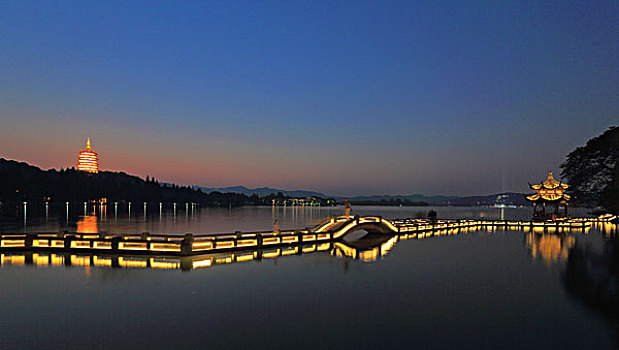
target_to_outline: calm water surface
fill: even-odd
[[[90,266],[54,266],[50,264],[24,263],[22,258],[4,254],[0,273],[0,349],[53,348],[379,348],[500,348],[616,348],[619,333],[614,313],[605,308],[598,292],[613,275],[604,258],[617,228],[606,224],[581,233],[557,234],[516,230],[469,230],[459,234],[398,241],[374,261],[350,258],[340,251],[334,250],[243,262],[223,263],[189,270],[144,268],[113,268]],[[211,209],[157,213],[144,217],[142,212],[74,216],[66,223],[61,209],[45,217],[27,218],[25,228],[22,219],[0,221],[0,231],[59,231],[185,233],[229,232],[272,229],[273,220],[278,219],[282,228],[301,228],[315,224],[328,216],[342,213],[342,208],[300,209],[280,209],[248,207],[229,210]],[[529,218],[531,209],[435,208],[441,218]],[[381,215],[388,218],[413,217],[430,208],[354,207],[357,214]],[[363,233],[351,238],[353,244]]]

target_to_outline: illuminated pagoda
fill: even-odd
[[[534,217],[554,217],[567,216],[567,203],[571,196],[565,193],[569,185],[556,180],[553,177],[552,171],[549,171],[548,179],[539,184],[529,185],[531,190],[535,191],[536,193],[526,196],[527,200],[534,203]],[[546,206],[554,206],[554,211],[546,212]],[[560,211],[560,206],[563,206],[563,212]]]
[[[87,143],[87,147],[83,150],[78,153],[78,170],[93,173],[98,173],[99,169],[98,164],[98,154],[91,149],[90,139],[88,137]]]

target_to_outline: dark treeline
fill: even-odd
[[[585,146],[578,147],[568,155],[566,161],[561,165],[563,178],[569,183],[573,196],[572,203],[576,205],[589,206],[600,206],[609,211],[619,214],[619,127],[613,126],[602,134],[589,140]]]
[[[273,198],[285,199],[290,198],[281,194],[262,197],[256,195],[248,196],[243,194],[214,192],[206,193],[188,186],[181,186],[170,184],[162,184],[153,178],[147,176],[146,180],[121,172],[112,172],[104,171],[94,174],[78,171],[72,168],[59,170],[52,169],[44,171],[37,167],[24,163],[0,158],[0,202],[5,204],[20,203],[24,201],[33,203],[47,201],[53,203],[68,202],[97,201],[104,198],[109,202],[176,202],[181,203],[192,202],[207,206],[271,205]]]

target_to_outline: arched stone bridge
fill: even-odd
[[[337,239],[342,238],[349,233],[360,230],[364,230],[370,233],[397,234],[399,230],[392,222],[379,216],[366,216],[362,217],[358,216],[338,216],[329,219],[320,224],[313,229],[313,231],[318,233],[323,232],[333,232],[333,239]]]

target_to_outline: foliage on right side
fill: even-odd
[[[577,148],[567,155],[566,161],[561,165],[562,171],[561,175],[570,184],[573,197],[573,201],[575,205],[594,207],[601,206],[607,210],[619,214],[619,127],[613,126],[602,134],[589,140],[586,145]]]

